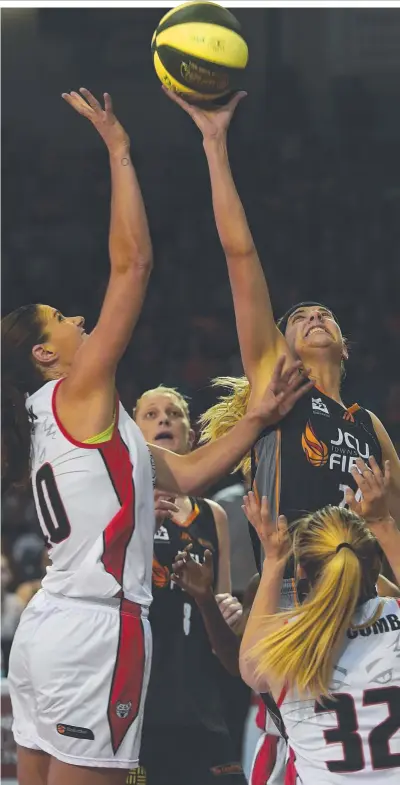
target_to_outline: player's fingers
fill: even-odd
[[[382,472],[374,456],[370,456],[368,460],[369,466],[378,485],[383,489],[384,487],[385,476]],[[384,470],[385,472],[385,465]]]
[[[175,558],[175,560],[172,565],[173,572],[178,573],[182,572],[182,570],[184,570],[186,566],[186,561],[182,559],[178,558]]]
[[[215,595],[215,598],[218,604],[219,604],[224,600],[228,598],[232,598],[230,597],[233,596],[228,593],[220,593]]]
[[[174,91],[173,90],[169,90],[166,86],[162,85],[163,92],[167,95],[169,99],[176,103],[189,114],[193,114],[193,107]]]
[[[62,93],[62,98],[73,108],[79,113],[89,118],[91,112],[91,108],[81,97],[78,93],[72,92],[70,93]]]
[[[230,619],[234,616],[243,614],[242,613],[242,608],[241,604],[237,601],[233,602],[223,609],[223,615],[225,619],[226,620]]]
[[[203,558],[204,564],[208,567],[213,566],[213,559],[212,552],[208,549],[206,549],[204,553],[204,560]]]
[[[261,516],[263,523],[270,523],[271,519],[269,507],[268,500],[267,496],[263,496],[261,502]]]
[[[356,460],[356,465],[359,472],[362,476],[370,490],[376,490],[376,484],[374,475],[371,469],[364,461],[364,460],[358,457]]]
[[[276,390],[279,386],[281,381],[282,373],[286,358],[285,355],[281,355],[278,360],[273,371],[269,387],[273,390]]]
[[[241,606],[237,599],[232,597],[232,595],[228,595],[223,601],[218,603],[221,612],[225,618],[229,617],[231,614],[233,612],[236,612]]]
[[[301,372],[302,368],[302,364],[301,361],[296,361],[287,368],[282,375],[282,381],[291,386],[294,385],[296,386],[304,381],[304,376]]]
[[[358,506],[358,502],[356,500],[354,492],[351,488],[347,487],[345,493],[345,502],[349,507],[351,509],[355,511]]]
[[[235,110],[238,104],[241,100],[247,96],[247,92],[243,91],[239,91],[232,97],[225,108],[226,109],[227,108],[233,113]]]
[[[81,87],[80,89],[79,87],[79,91],[84,97],[88,103],[91,107],[93,109],[97,112],[99,112],[103,111],[101,106],[99,102],[93,95],[90,91],[83,87]]]
[[[282,534],[288,534],[288,523],[287,518],[283,515],[279,515],[278,518],[277,522],[277,526],[279,530]]]
[[[304,379],[301,379],[299,384],[290,387],[282,393],[282,401],[288,404],[293,405],[307,392],[313,388],[314,384],[311,380],[304,382]]]
[[[357,485],[364,494],[369,492],[370,488],[369,484],[366,478],[359,470],[356,466],[352,466],[350,471]]]
[[[187,560],[190,556],[190,551],[191,551],[193,547],[193,543],[189,543],[184,549],[184,553]]]
[[[165,499],[159,498],[157,501],[155,506],[158,511],[173,512],[177,513],[179,512],[179,508],[176,504]]]
[[[389,487],[391,479],[391,469],[390,462],[389,460],[385,460],[384,465],[384,486],[385,490]]]
[[[104,107],[107,114],[112,114],[113,112],[112,98],[111,98],[110,94],[106,93],[103,94],[104,100]]]

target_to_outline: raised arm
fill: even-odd
[[[176,584],[194,598],[201,614],[212,649],[228,672],[235,676],[239,676],[239,639],[229,626],[223,617],[213,592],[213,563],[211,551],[206,550],[203,564],[198,564],[190,558],[190,545],[185,550],[177,554],[173,567],[174,573],[172,579]]]
[[[233,298],[239,340],[244,370],[254,392],[261,395],[271,376],[278,357],[283,354],[290,356],[288,345],[275,323],[267,283],[240,198],[231,173],[227,147],[227,133],[230,121],[237,105],[246,93],[239,93],[225,106],[212,111],[206,111],[187,103],[174,93],[165,90],[169,97],[189,114],[203,135],[203,144],[207,159],[211,183],[213,207],[218,234],[226,257]]]
[[[102,138],[108,150],[111,175],[111,214],[109,238],[110,266],[110,277],[105,297],[97,325],[77,353],[66,381],[61,385],[57,404],[68,418],[72,402],[75,407],[85,408],[86,416],[88,399],[103,414],[95,421],[104,419],[105,427],[110,424],[115,401],[114,384],[117,364],[126,348],[140,313],[152,266],[152,250],[145,210],[137,178],[130,156],[130,139],[113,113],[111,97],[104,93],[104,110],[88,90],[81,88],[80,93],[63,94],[63,98],[80,114],[91,122]]]
[[[239,665],[242,678],[251,688],[258,692],[266,692],[277,685],[269,684],[265,676],[257,673],[257,662],[251,656],[252,648],[267,635],[274,631],[283,624],[282,619],[273,620],[271,617],[278,612],[282,582],[285,568],[291,545],[287,527],[287,520],[281,515],[276,523],[272,520],[269,509],[267,499],[263,498],[260,506],[253,492],[249,492],[244,498],[244,510],[247,518],[256,530],[262,544],[266,556],[261,576],[244,631],[240,651]],[[266,617],[270,617],[267,624]]]
[[[201,494],[205,488],[232,469],[254,444],[260,432],[266,427],[275,423],[285,416],[299,398],[312,387],[312,382],[304,383],[303,377],[299,374],[300,362],[293,363],[289,368],[283,371],[286,357],[282,356],[277,363],[271,380],[260,401],[251,405],[247,412],[226,435],[185,455],[178,455],[153,444],[149,445],[155,462],[158,487],[174,495]]]
[[[383,461],[389,461],[390,465],[390,483],[387,490],[388,502],[390,513],[400,529],[400,459],[398,454],[389,435],[381,422],[377,416],[369,411],[382,451]]]
[[[385,460],[383,473],[379,467],[375,459],[371,456],[367,465],[360,457],[356,461],[356,466],[352,470],[352,475],[362,494],[361,499],[357,502],[354,492],[348,488],[346,492],[346,502],[352,510],[365,519],[368,526],[376,537],[389,563],[398,586],[400,586],[400,532],[398,526],[398,522],[394,520],[391,513],[390,504],[392,481],[392,466],[389,460]]]

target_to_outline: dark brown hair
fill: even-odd
[[[40,321],[38,307],[35,303],[17,309],[3,318],[1,322],[2,346],[1,413],[2,435],[1,439],[2,453],[2,490],[6,491],[11,485],[27,485],[30,474],[30,459],[32,422],[25,405],[26,395],[34,393],[44,382],[43,375],[34,361],[32,350],[35,345],[45,342],[47,338]]]

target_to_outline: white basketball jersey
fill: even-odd
[[[78,442],[68,435],[58,418],[55,405],[57,390],[61,381],[48,383],[27,399],[26,406],[33,419],[32,454],[32,485],[39,520],[48,545],[52,563],[42,584],[46,591],[71,597],[101,599],[114,597],[122,591],[124,597],[143,606],[149,606],[151,602],[151,580],[153,545],[155,525],[152,464],[149,450],[140,430],[119,403],[117,414],[117,420],[112,439],[101,444],[91,445]]]
[[[334,699],[326,699],[321,705],[314,700],[301,700],[291,690],[279,703],[289,741],[290,752],[285,784],[290,785],[348,785],[353,782],[362,785],[399,785],[400,778],[400,600],[386,598],[379,621],[363,630],[348,630],[346,637],[346,644],[335,666],[330,686]],[[381,600],[376,597],[361,606],[354,620],[355,625],[364,623],[373,616]]]

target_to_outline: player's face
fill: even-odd
[[[332,359],[340,362],[342,358],[348,358],[340,328],[330,311],[318,306],[310,306],[297,309],[289,318],[285,335],[287,341],[294,355],[301,359],[304,353],[308,357],[310,350],[331,350]]]
[[[178,398],[171,393],[162,393],[152,392],[144,395],[136,412],[136,422],[143,434],[147,442],[159,445],[179,454],[184,454],[190,451],[193,443],[194,434],[190,427],[190,423],[184,410]]]
[[[50,355],[49,359],[53,356],[59,366],[66,370],[71,365],[76,353],[85,339],[86,335],[84,328],[84,319],[82,316],[66,317],[57,310],[50,306],[42,305],[38,305],[39,315],[45,333],[49,338],[43,346],[45,350]]]

